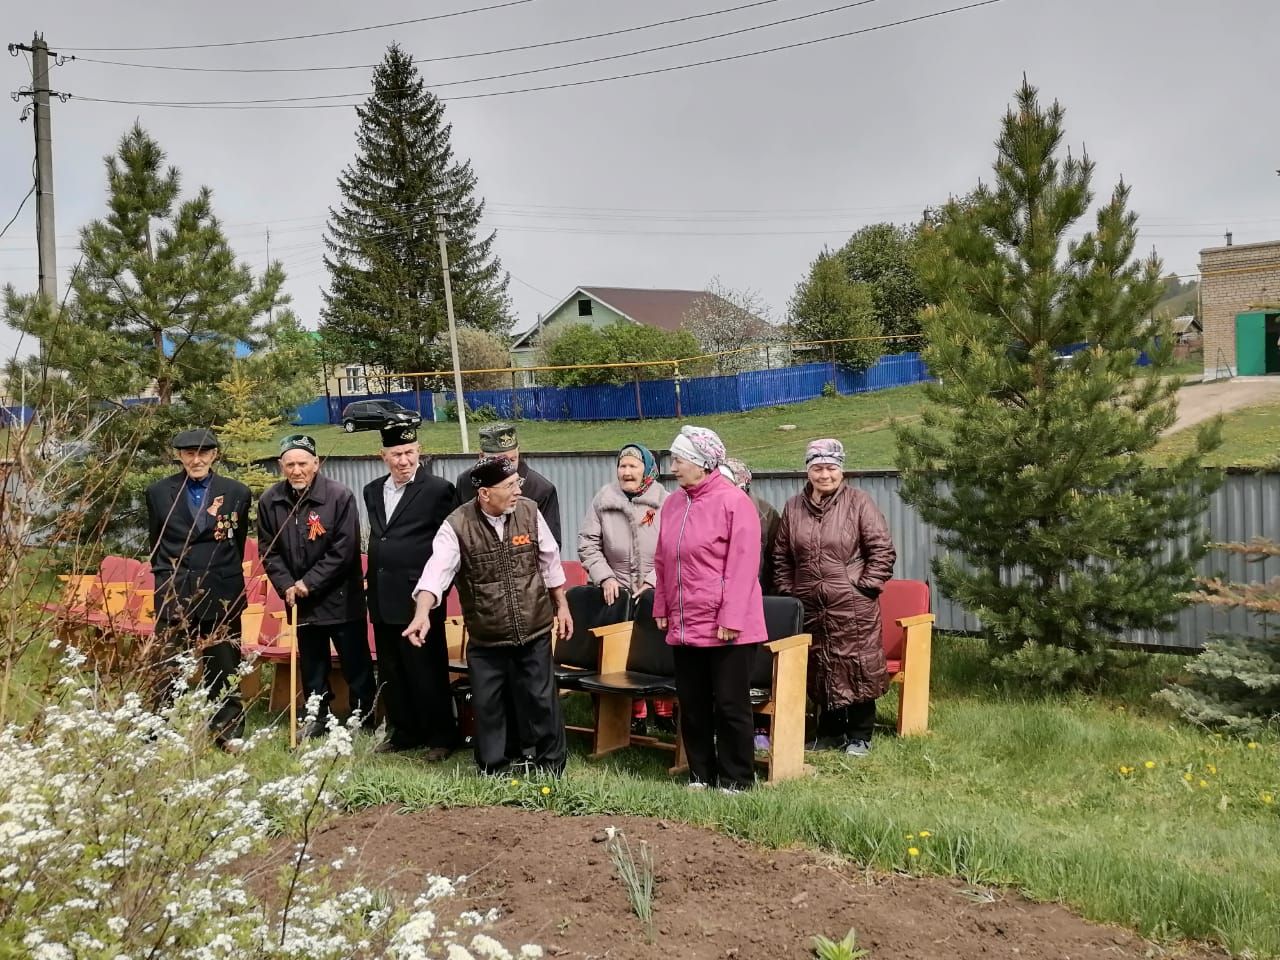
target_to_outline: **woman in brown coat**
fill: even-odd
[[[865,756],[869,750],[875,715],[875,701],[890,685],[883,648],[878,596],[885,581],[891,578],[896,554],[884,516],[866,493],[843,482],[844,449],[839,440],[825,439],[812,442],[806,452],[807,482],[802,493],[792,496],[784,506],[774,547],[774,576],[778,592],[801,599],[805,612],[805,629],[813,635],[808,676],[809,695],[819,712],[816,749],[842,749],[851,756]]]

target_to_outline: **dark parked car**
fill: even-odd
[[[388,425],[401,424],[416,426],[421,423],[421,415],[389,400],[366,400],[351,403],[342,410],[341,420],[343,429],[349,433],[359,430],[379,430]]]

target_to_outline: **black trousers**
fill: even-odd
[[[497,772],[522,756],[518,745],[513,754],[508,748],[509,723],[519,730],[531,749],[530,760],[554,775],[561,775],[566,762],[567,747],[551,653],[551,639],[549,633],[520,646],[493,646],[469,643],[466,650],[475,719],[474,749],[477,766],[484,772]]]
[[[157,704],[166,704],[172,700],[172,684],[177,674],[177,659],[184,653],[192,652],[198,655],[202,672],[202,685],[211,701],[220,701],[220,706],[210,722],[210,729],[218,741],[242,737],[244,725],[243,708],[238,686],[238,673],[242,660],[240,645],[241,623],[238,617],[228,621],[220,620],[189,622],[162,621],[157,624],[157,635],[163,645],[165,658],[157,674]]]
[[[724,787],[744,789],[754,784],[754,730],[750,694],[750,674],[757,650],[755,644],[728,644],[715,647],[674,646],[673,651],[682,735],[693,781]]]
[[[368,649],[366,624],[363,620],[337,624],[301,625],[297,628],[299,665],[304,696],[308,701],[313,694],[321,695],[321,705],[318,718],[322,723],[327,716],[329,704],[333,697],[328,678],[330,667],[330,641],[338,654],[341,670],[349,688],[351,709],[360,711],[363,725],[371,728],[374,724],[375,679],[372,658]]]
[[[409,625],[373,623],[378,660],[379,693],[385,712],[390,741],[397,747],[456,747],[459,738],[448,674],[448,655],[444,624],[444,607],[439,605],[431,614],[430,629],[423,646],[417,647],[401,634]]]
[[[848,704],[846,706],[823,711],[818,720],[817,733],[818,737],[835,737],[844,736],[850,741],[871,741],[876,713],[875,699]]]

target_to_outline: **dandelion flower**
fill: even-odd
[[[911,840],[915,839],[915,835],[911,833],[909,833],[905,835],[905,839],[910,840]]]
[[[909,847],[907,852],[910,857],[917,857],[919,854],[919,849],[915,847]]]
[[[1273,803],[1273,795],[1270,793],[1264,793],[1260,796],[1263,803],[1269,805]]]
[[[510,779],[510,786],[516,787],[520,785],[520,781],[517,779]]]
[[[919,832],[918,836],[921,838],[929,838],[931,835],[930,831],[924,830]]]
[[[541,794],[545,796],[550,794],[552,792],[550,786],[543,786],[541,789]]]
[[[1128,766],[1122,765],[1119,768],[1119,773],[1122,775],[1127,775],[1132,772],[1132,768]]]
[[[1194,777],[1189,771],[1183,774],[1183,779],[1188,782],[1193,781]]]
[[[1152,760],[1147,760],[1149,761],[1145,761],[1144,766],[1147,769],[1154,769],[1156,766],[1156,762]]]
[[[1252,742],[1252,741],[1247,744],[1247,748],[1253,750],[1258,749],[1259,745],[1257,742]]]
[[[1217,769],[1215,765],[1209,764],[1207,767],[1208,774],[1215,775],[1217,774]]]
[[[1207,788],[1209,784],[1205,779],[1200,779],[1198,784],[1201,789]]]

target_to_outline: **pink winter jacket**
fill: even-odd
[[[656,574],[653,617],[668,619],[667,642],[672,645],[713,646],[725,645],[716,637],[719,626],[740,631],[735,643],[758,643],[767,640],[759,580],[761,537],[759,517],[750,497],[715,471],[693,488],[677,488],[663,501],[654,567]]]

